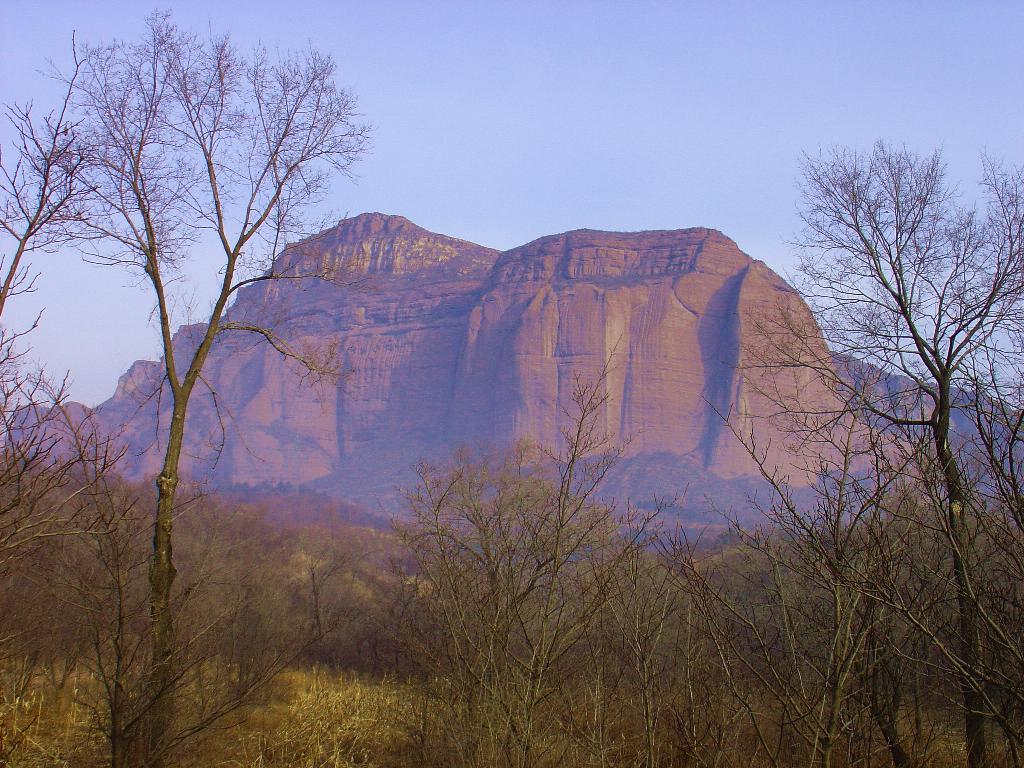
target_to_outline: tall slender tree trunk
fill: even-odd
[[[891,759],[893,768],[909,768],[912,760],[904,747],[899,733],[898,718],[903,691],[901,683],[894,681],[881,681],[878,666],[882,661],[884,652],[877,638],[875,630],[871,629],[869,633],[866,650],[869,667],[867,673],[867,685],[869,693],[869,703],[872,719],[882,735]]]
[[[174,644],[173,614],[170,603],[176,571],[173,561],[172,530],[176,491],[179,480],[178,466],[184,437],[185,417],[188,395],[179,391],[175,393],[166,452],[161,472],[157,479],[157,504],[153,543],[153,555],[149,570],[152,653],[148,682],[151,707],[147,732],[146,767],[161,768],[165,765],[164,752],[174,713],[173,708],[174,671],[172,667]]]
[[[952,552],[952,566],[957,596],[959,648],[965,669],[958,674],[964,715],[965,738],[968,768],[988,768],[985,727],[984,702],[972,679],[973,671],[979,668],[981,645],[976,606],[970,584],[969,564],[966,559],[968,544],[966,512],[967,494],[964,480],[949,441],[950,420],[948,404],[940,415],[935,433],[937,454],[942,468],[947,498],[946,518]]]
[[[888,713],[884,713],[873,707],[873,717],[886,743],[886,747],[889,752],[891,761],[894,768],[909,768],[911,761],[909,754],[903,746],[899,736],[895,721]]]
[[[963,556],[966,537],[963,502],[951,496],[949,501],[948,522],[950,533],[954,540],[953,567],[957,593],[960,650],[966,669],[961,675],[961,688],[964,710],[968,768],[988,768],[986,744],[984,704],[983,697],[976,689],[971,679],[972,670],[977,669],[980,658],[980,638],[976,608],[970,591],[968,568]]]
[[[111,768],[127,768],[126,751],[127,741],[124,737],[120,720],[119,707],[113,706],[110,713],[111,721],[109,728],[110,740],[110,764]]]

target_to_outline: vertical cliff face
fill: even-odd
[[[745,347],[757,317],[780,303],[810,317],[798,296],[764,264],[752,260],[722,233],[705,229],[625,233],[582,230],[544,238],[503,253],[423,230],[402,218],[366,213],[283,252],[278,270],[320,278],[259,283],[242,292],[230,315],[271,326],[299,348],[337,350],[344,373],[339,382],[302,383],[295,366],[254,337],[224,335],[218,340],[206,374],[212,393],[200,393],[188,426],[193,453],[185,460],[192,475],[209,475],[220,485],[279,483],[308,486],[372,504],[393,499],[395,487],[410,482],[412,464],[421,459],[440,459],[463,443],[505,444],[523,436],[554,444],[569,410],[575,377],[595,378],[605,371],[609,398],[602,417],[606,430],[630,441],[618,478],[620,490],[635,495],[734,487],[752,478],[755,469],[722,417],[742,431],[773,409],[744,361]],[[139,478],[155,472],[162,405],[159,396],[160,364],[136,362],[98,413],[111,427],[122,426],[133,453],[128,472]]]

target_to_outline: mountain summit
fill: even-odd
[[[393,500],[396,488],[413,482],[413,465],[421,459],[442,460],[461,444],[505,445],[522,436],[554,444],[570,410],[574,376],[597,377],[607,363],[607,397],[602,427],[629,442],[615,481],[619,490],[639,500],[652,493],[675,494],[688,487],[692,502],[709,492],[722,500],[756,482],[755,467],[720,414],[729,414],[741,431],[772,411],[743,360],[746,341],[759,314],[780,303],[810,318],[803,301],[781,278],[718,231],[702,228],[637,232],[574,231],[546,237],[504,252],[424,230],[401,216],[362,214],[288,248],[278,258],[277,269],[287,274],[318,274],[339,279],[273,281],[244,288],[230,314],[269,325],[298,348],[336,349],[344,372],[338,383],[303,384],[293,364],[254,338],[227,334],[218,339],[204,377],[217,397],[200,396],[190,415],[186,471],[223,486],[281,484],[322,491],[375,506]],[[157,472],[156,420],[161,418],[160,365],[145,361],[134,364],[96,414],[109,428],[121,428],[130,448],[127,475],[140,480]],[[188,343],[188,327],[178,332],[179,343]]]

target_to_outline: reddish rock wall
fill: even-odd
[[[280,281],[255,285],[241,292],[231,317],[272,325],[294,344],[314,349],[336,348],[345,371],[340,383],[304,383],[292,364],[257,339],[225,334],[217,343],[205,376],[218,397],[200,392],[189,425],[192,454],[185,460],[192,475],[210,474],[219,485],[278,483],[308,486],[374,505],[395,499],[395,486],[410,483],[412,465],[421,458],[440,460],[462,443],[503,444],[522,436],[555,443],[570,404],[574,374],[596,377],[607,362],[609,397],[602,421],[607,430],[631,441],[617,479],[621,491],[637,495],[678,492],[689,484],[691,502],[707,491],[726,499],[731,489],[749,488],[755,467],[720,416],[727,413],[742,430],[772,411],[771,403],[757,391],[765,384],[744,367],[745,343],[759,316],[781,302],[810,318],[805,305],[782,279],[719,232],[706,229],[621,233],[582,230],[543,238],[503,253],[423,230],[402,218],[365,213],[283,253],[277,266],[288,274],[321,274],[326,280]],[[109,427],[122,426],[132,450],[128,473],[139,479],[157,470],[156,424],[168,405],[157,396],[161,365],[139,361],[122,378],[112,399],[97,410]],[[789,458],[775,450],[773,460],[785,463]]]

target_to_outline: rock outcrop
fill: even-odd
[[[756,485],[755,468],[733,430],[747,431],[773,410],[755,368],[744,364],[746,344],[758,317],[779,304],[808,319],[810,315],[797,294],[763,263],[750,258],[722,233],[703,228],[627,233],[581,230],[542,238],[504,253],[427,231],[400,217],[365,213],[288,249],[278,258],[278,272],[319,277],[258,283],[242,290],[230,314],[232,320],[271,326],[295,347],[316,354],[335,350],[344,370],[340,382],[303,381],[297,366],[258,338],[239,333],[221,335],[204,374],[210,390],[197,394],[188,428],[191,450],[184,469],[222,486],[280,484],[324,491],[373,506],[390,504],[398,487],[413,481],[412,466],[420,459],[442,460],[461,444],[501,445],[523,436],[554,444],[570,410],[574,377],[595,378],[607,367],[607,403],[601,416],[604,429],[630,441],[615,479],[619,490],[636,498],[687,491],[693,506],[705,492],[727,500]],[[155,473],[159,462],[157,421],[166,415],[166,401],[160,397],[160,363],[136,362],[96,414],[109,428],[121,428],[130,449],[126,472],[137,480]],[[774,448],[770,459],[785,467],[787,456]],[[777,445],[766,421],[761,442]],[[192,329],[182,328],[175,343],[187,344]]]

